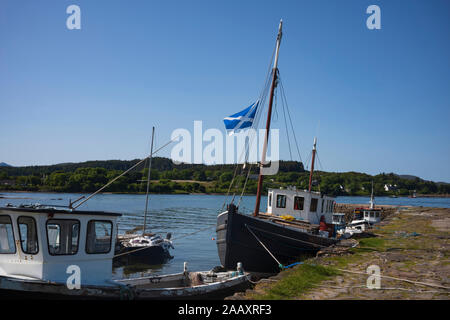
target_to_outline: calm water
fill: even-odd
[[[175,249],[170,252],[175,257],[163,265],[157,266],[145,266],[118,268],[114,269],[114,277],[119,278],[123,277],[138,276],[145,274],[165,274],[183,271],[183,262],[188,262],[189,270],[208,270],[215,266],[220,265],[215,242],[215,227],[217,214],[221,212],[221,208],[225,201],[230,199],[223,195],[151,195],[150,200],[148,222],[149,230],[164,237],[167,233],[171,231]],[[80,207],[80,210],[94,210],[118,212],[124,214],[119,220],[119,234],[143,224],[143,213],[145,206],[145,195],[120,195],[104,194],[96,196]],[[8,203],[16,204],[29,204],[34,203],[58,205],[68,205],[69,199],[76,200],[81,194],[28,193],[0,193],[0,206],[4,206]],[[376,204],[406,205],[450,208],[450,198],[398,198],[380,197],[375,199]],[[369,197],[338,197],[335,202],[342,203],[369,203]],[[245,196],[240,207],[242,211],[249,213],[254,208],[255,196]],[[266,197],[263,197],[261,210],[266,209]]]

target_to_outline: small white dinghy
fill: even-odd
[[[15,207],[11,206],[0,208],[0,299],[19,297],[23,298],[78,299],[161,299],[222,298],[246,287],[249,283],[248,276],[239,265],[236,271],[220,272],[209,271],[189,272],[185,264],[184,272],[176,274],[115,280],[112,279],[112,265],[114,254],[114,240],[117,235],[117,219],[121,214],[97,211],[80,211],[69,209],[64,210],[45,206],[36,205]]]
[[[116,245],[114,260],[114,263],[118,265],[126,265],[139,262],[151,265],[161,264],[172,258],[169,250],[174,249],[172,241],[170,240],[171,235],[169,232],[164,240],[160,235],[147,235],[141,236],[135,235],[119,236]]]

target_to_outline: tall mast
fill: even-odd
[[[153,126],[152,131],[151,148],[149,162],[149,168],[147,180],[146,200],[143,228],[142,235],[143,236],[145,235],[146,227],[146,221],[148,208],[149,192],[150,181],[151,173],[152,160],[153,152],[153,146],[154,138],[155,126],[154,128]]]
[[[314,168],[315,159],[316,151],[316,147],[317,139],[315,136],[314,141],[312,153],[312,160],[310,173],[309,182],[309,192],[311,192],[312,184],[312,179]]]
[[[282,20],[280,20],[279,28],[277,37],[275,57],[272,72],[272,79],[268,109],[267,119],[266,123],[265,136],[260,166],[260,171],[258,181],[255,210],[254,209],[253,216],[257,216],[259,213],[261,196],[263,180],[262,169],[263,165],[266,161],[266,157],[268,141],[271,119],[272,108],[274,93],[277,83],[277,70],[279,51],[282,35]]]
[[[372,182],[372,189],[371,194],[370,205],[370,209],[374,209],[374,205],[373,190],[373,179]]]

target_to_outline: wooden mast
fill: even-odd
[[[312,153],[312,160],[310,173],[309,182],[309,192],[311,192],[312,184],[312,179],[314,168],[315,159],[316,149],[317,138],[314,138],[314,141]]]
[[[259,213],[261,196],[263,181],[262,169],[263,165],[266,161],[266,157],[268,141],[271,119],[272,108],[274,93],[277,83],[277,69],[279,50],[280,45],[282,36],[282,20],[280,20],[279,28],[277,37],[276,48],[274,63],[272,71],[272,79],[268,109],[267,119],[266,123],[265,136],[263,147],[262,156],[260,166],[260,171],[258,181],[255,210],[254,208],[253,216],[258,216]]]

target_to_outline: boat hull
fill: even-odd
[[[188,278],[183,274],[178,274],[140,278],[119,281],[123,285],[99,286],[92,285],[88,286],[83,286],[79,289],[69,290],[64,284],[39,281],[18,280],[13,278],[0,276],[0,300],[16,299],[87,300],[152,300],[219,299],[223,299],[237,291],[243,291],[251,286],[248,280],[249,274],[244,274],[236,275],[228,279],[211,283],[205,282],[197,283],[195,279],[198,273],[190,273]]]
[[[173,258],[168,250],[160,245],[154,245],[156,246],[142,247],[123,247],[115,253],[119,256],[114,257],[113,262],[115,266],[128,265],[140,263],[151,265],[159,265],[164,263]]]
[[[235,209],[229,210],[219,215],[217,221],[217,244],[219,257],[222,264],[226,269],[235,269],[237,263],[241,262],[246,271],[254,273],[276,273],[280,271],[280,267],[277,261],[284,265],[292,262],[301,260],[305,256],[313,255],[322,248],[329,246],[337,242],[335,238],[327,238],[312,234],[296,228],[282,225],[260,218],[238,213]],[[275,256],[276,260],[270,255],[269,251]]]

